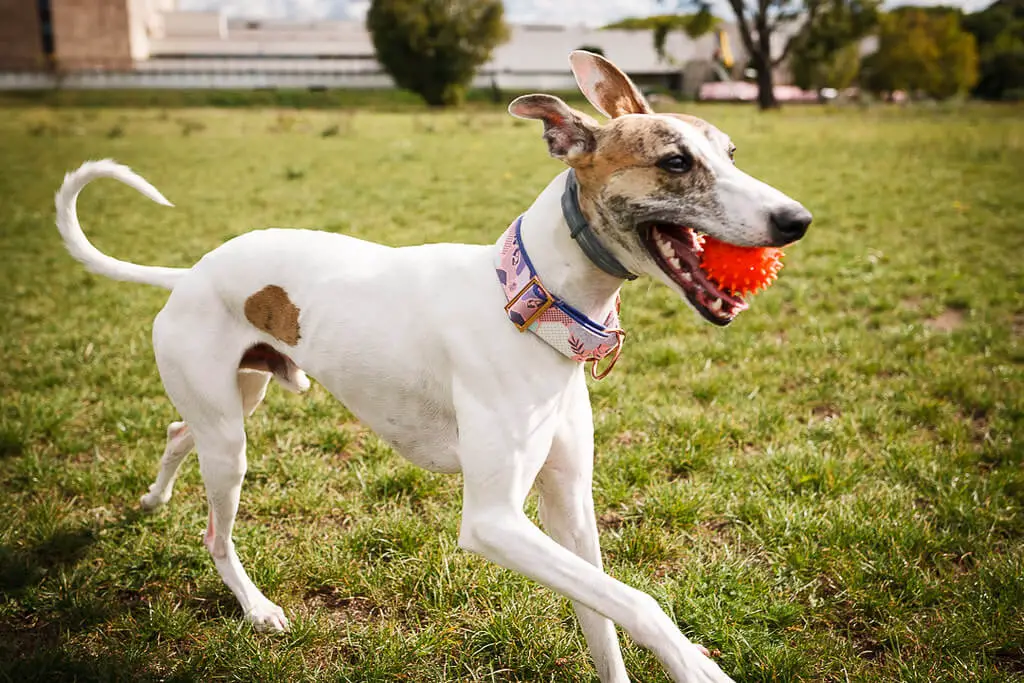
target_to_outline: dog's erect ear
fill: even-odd
[[[593,152],[596,145],[595,132],[599,127],[595,120],[583,113],[571,108],[559,98],[544,94],[533,94],[519,97],[510,104],[508,110],[513,116],[526,119],[538,119],[544,122],[544,138],[547,142],[551,156],[562,160],[571,165],[582,156]]]
[[[597,110],[610,118],[615,118],[627,114],[654,114],[653,110],[631,80],[611,62],[602,56],[582,50],[575,50],[570,55],[570,64],[579,87],[586,98]]]

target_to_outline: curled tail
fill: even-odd
[[[86,184],[97,178],[113,178],[133,188],[155,202],[167,206],[173,206],[157,189],[127,167],[108,160],[85,162],[79,169],[65,175],[63,184],[55,197],[57,216],[57,226],[70,254],[90,271],[116,280],[148,284],[171,289],[188,269],[146,266],[119,260],[102,253],[89,242],[82,230],[78,220],[76,208],[77,197]]]

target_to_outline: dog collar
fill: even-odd
[[[563,215],[570,229],[570,235],[577,243],[588,258],[600,269],[613,276],[632,281],[638,277],[633,274],[609,251],[602,244],[583,215],[578,201],[578,184],[574,170],[570,169],[567,174],[566,185],[561,199],[561,203]]]
[[[597,323],[558,297],[550,293],[542,284],[528,256],[521,239],[522,215],[504,233],[497,243],[496,271],[507,301],[505,310],[510,320],[520,332],[531,331],[559,352],[577,362],[592,362],[591,373],[595,379],[603,379],[613,368],[619,356],[625,332],[621,329],[618,314],[619,300],[602,325]],[[611,354],[610,364],[602,371],[598,372],[596,363]]]

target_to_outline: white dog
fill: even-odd
[[[325,232],[273,229],[248,233],[218,247],[189,269],[140,266],[105,256],[89,243],[76,220],[76,195],[93,179],[107,177],[122,181],[159,203],[170,205],[156,189],[128,169],[109,161],[87,163],[67,177],[56,197],[58,226],[71,254],[92,271],[114,279],[156,285],[172,291],[154,324],[153,343],[161,378],[183,421],[171,424],[158,476],[141,503],[151,511],[169,500],[177,471],[185,455],[195,446],[211,512],[204,541],[223,580],[238,599],[246,618],[260,629],[287,629],[285,614],[250,581],[231,538],[246,466],[244,418],[260,404],[271,377],[295,392],[308,388],[307,371],[408,460],[435,472],[463,472],[464,496],[459,544],[572,599],[602,681],[628,681],[613,623],[655,654],[676,682],[731,680],[684,635],[651,597],[603,573],[592,499],[593,424],[583,366],[586,361],[614,363],[624,338],[617,319],[618,291],[623,282],[643,273],[663,281],[712,323],[727,325],[746,304],[711,283],[699,267],[700,233],[743,246],[783,245],[802,237],[812,217],[800,204],[734,167],[730,138],[709,124],[693,117],[655,114],[630,80],[604,58],[577,50],[569,61],[586,99],[612,120],[603,126],[550,95],[518,97],[508,108],[514,116],[542,120],[550,153],[569,165],[494,245],[439,244],[393,248]],[[547,536],[523,514],[524,500],[536,483]]]

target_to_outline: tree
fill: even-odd
[[[964,16],[962,25],[975,36],[979,53],[979,81],[971,94],[987,99],[1024,99],[1024,0],[998,0],[985,10]]]
[[[508,38],[508,31],[503,19],[503,5],[501,0],[371,0],[366,21],[378,59],[399,87],[416,92],[431,106],[445,106],[459,103],[478,68],[489,59],[495,47]]]
[[[772,50],[773,38],[784,28],[800,23],[813,33],[819,25],[818,16],[830,12],[840,16],[860,15],[860,8],[872,8],[864,17],[872,15],[878,0],[727,0],[734,16],[742,43],[749,59],[749,66],[756,70],[759,107],[763,110],[779,107],[774,92],[773,70],[785,61],[794,47],[801,42],[801,31],[786,38],[781,50]],[[849,29],[859,24],[848,20],[844,22],[830,21],[823,24],[835,33],[831,40],[840,44],[828,53],[832,57],[840,49],[862,36]],[[709,0],[676,0],[677,7],[696,6],[708,13]]]
[[[878,52],[865,59],[863,67],[866,74],[865,85],[875,92],[891,92],[897,90],[920,93],[939,99],[966,93],[978,80],[978,55],[973,35],[961,29],[959,12],[942,8],[928,10],[917,8],[900,8],[883,16],[880,23]]]
[[[806,16],[806,21],[813,21],[822,0],[805,0],[804,4],[790,0],[728,0],[737,22],[741,39],[749,58],[749,64],[756,70],[758,90],[758,104],[761,110],[773,109],[779,106],[774,93],[773,69],[785,60],[794,44],[794,36],[789,39],[780,53],[774,57],[771,45],[773,35],[780,27],[795,20],[803,12]]]
[[[860,41],[878,25],[878,0],[849,0],[841,2],[825,2],[812,20],[806,21],[793,39],[790,54],[790,68],[796,85],[806,89],[815,89],[823,87],[842,89],[849,87],[857,78],[860,68]]]
[[[795,85],[807,90],[816,90],[827,87],[843,90],[854,84],[860,72],[861,60],[859,43],[852,43],[828,55],[807,51],[808,52],[794,50],[791,57],[790,66]]]
[[[690,38],[697,38],[715,29],[720,20],[711,13],[708,5],[700,4],[696,13],[692,14],[667,14],[636,18],[627,18],[604,27],[606,29],[635,30],[651,30],[656,50],[662,59],[670,58],[664,50],[669,33],[675,30],[680,30],[686,33]]]

